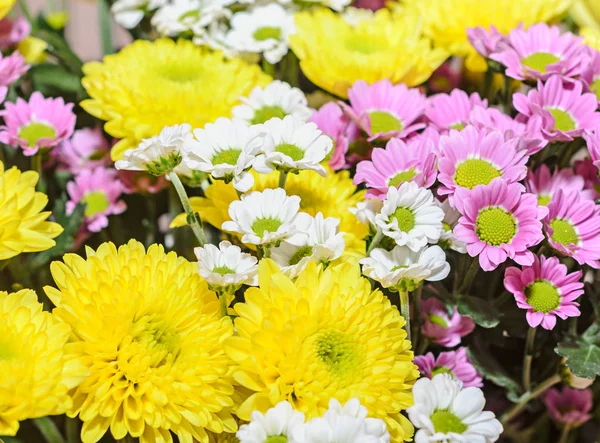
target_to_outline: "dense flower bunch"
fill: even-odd
[[[600,359],[600,17],[591,0],[502,1],[434,0],[396,2],[335,0],[117,0],[109,3],[115,21],[129,31],[134,41],[119,50],[111,46],[110,28],[102,25],[105,58],[83,64],[64,38],[67,15],[57,10],[34,19],[22,3],[24,17],[5,17],[14,2],[0,4],[0,440],[96,443],[100,441],[235,443],[460,443],[593,441],[597,437]],[[101,1],[102,22],[110,12]]]

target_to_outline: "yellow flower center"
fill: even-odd
[[[236,272],[226,266],[220,266],[212,269],[212,272],[220,274],[222,276],[229,274],[233,274]]]
[[[537,312],[547,313],[559,307],[561,298],[557,288],[551,283],[545,280],[539,280],[525,287],[524,292],[527,298],[528,304]]]
[[[465,127],[463,122],[458,122],[453,124],[448,128],[453,129],[461,131]]]
[[[110,203],[106,195],[103,191],[94,191],[86,194],[82,199],[82,203],[86,204],[85,212],[84,213],[86,217],[90,217],[99,213],[102,213],[108,209]]]
[[[216,165],[223,164],[236,165],[238,160],[241,153],[241,149],[235,149],[231,148],[233,149],[224,150],[216,153],[212,159],[213,164]]]
[[[308,246],[303,246],[298,249],[292,256],[289,261],[289,265],[295,265],[299,263],[304,257],[308,257],[312,255],[313,249],[312,247],[307,245]]]
[[[396,219],[398,223],[398,229],[403,232],[408,232],[414,228],[415,224],[415,217],[413,213],[410,209],[401,207],[396,209],[392,216],[392,217]]]
[[[171,64],[157,66],[157,74],[167,80],[177,83],[189,83],[197,81],[203,74],[197,70],[193,64],[181,63],[169,63]]]
[[[9,360],[15,357],[16,355],[14,348],[14,346],[9,342],[11,341],[0,341],[0,362]],[[3,334],[6,334],[6,331],[4,331]]]
[[[276,232],[282,223],[279,219],[272,217],[263,217],[261,218],[257,218],[253,223],[251,227],[253,231],[257,236],[262,237],[265,231],[270,232]]]
[[[375,134],[378,133],[384,133],[392,131],[402,131],[403,127],[403,123],[397,118],[391,114],[387,112],[383,111],[368,111],[371,127],[371,133]]]
[[[251,121],[252,124],[260,124],[264,123],[272,118],[278,118],[283,119],[286,115],[284,109],[279,106],[271,106],[267,105],[260,108],[256,110],[254,115]]]
[[[527,67],[541,73],[546,73],[546,69],[548,65],[558,62],[560,58],[550,53],[544,52],[538,52],[530,55],[521,59],[521,63]]]
[[[56,136],[56,131],[54,127],[50,125],[45,123],[33,121],[29,123],[20,127],[18,131],[18,136],[23,139],[27,141],[29,147],[34,147],[39,140],[45,138],[54,139]]]
[[[283,435],[278,435],[280,436],[268,436],[266,440],[265,439],[265,443],[286,443],[288,442],[288,438],[287,437]]]
[[[414,170],[414,166],[404,171],[398,173],[390,179],[388,183],[388,187],[398,187],[401,183],[410,181],[418,174]]]
[[[436,314],[430,314],[429,317],[429,321],[433,324],[441,326],[445,328],[447,328],[448,325],[446,320],[442,317]]]
[[[269,39],[280,40],[281,36],[281,28],[277,27],[261,27],[256,30],[253,34],[253,38],[258,41],[263,41]]]
[[[498,169],[487,160],[477,159],[467,159],[458,166],[454,178],[455,183],[460,186],[468,189],[472,189],[478,185],[487,185],[494,179],[502,175],[499,169]]]
[[[442,226],[445,232],[449,232],[453,231],[452,225],[451,227],[448,223],[445,222],[442,222]]]
[[[559,219],[555,219],[550,222],[550,226],[553,230],[552,239],[554,241],[566,245],[579,243],[579,237],[575,228],[568,220]]]
[[[600,77],[596,77],[592,83],[591,82],[590,88],[591,92],[594,92],[599,100],[600,100]]]
[[[315,341],[316,352],[319,358],[328,368],[333,373],[342,376],[355,367],[357,360],[356,350],[353,341],[343,333],[336,331],[325,331]]]
[[[577,129],[577,123],[570,114],[563,110],[556,108],[545,108],[550,112],[553,117],[555,121],[554,131],[560,131],[564,132],[573,130]]]
[[[453,372],[449,369],[447,367],[441,366],[436,366],[432,371],[431,377],[433,378],[435,375],[442,374],[448,374],[454,376]]]
[[[275,151],[282,153],[290,157],[294,161],[298,161],[304,158],[305,152],[300,148],[295,145],[286,143],[282,143],[275,148]]]
[[[433,425],[436,433],[441,433],[445,434],[450,433],[463,434],[469,427],[463,423],[455,414],[447,410],[436,410],[431,416],[430,418]]]
[[[497,246],[509,243],[514,237],[517,231],[516,221],[513,215],[509,213],[505,210],[499,207],[492,207],[480,211],[476,221],[476,232],[480,240],[490,245]]]
[[[551,195],[549,194],[540,194],[537,199],[540,206],[547,206],[548,204],[551,200]]]

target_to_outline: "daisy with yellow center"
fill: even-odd
[[[64,255],[64,262],[54,262],[50,268],[58,289],[47,286],[46,293],[56,307],[53,314],[71,325],[74,347],[89,371],[89,376],[72,392],[73,406],[67,411],[70,417],[78,416],[83,422],[81,437],[84,443],[96,443],[109,429],[115,439],[125,438],[128,434],[144,443],[173,442],[172,432],[183,442],[209,442],[208,432],[236,432],[237,425],[229,410],[234,404],[232,382],[228,375],[231,362],[225,354],[222,342],[233,334],[231,319],[222,316],[217,297],[198,274],[196,266],[173,253],[166,254],[161,246],[153,245],[146,252],[142,244],[133,240],[118,249],[111,243],[103,243],[97,251],[87,248],[87,260],[75,254]]]
[[[339,232],[343,232],[346,245],[346,253],[364,256],[365,250],[364,238],[369,233],[369,227],[359,222],[349,210],[364,200],[365,191],[357,192],[348,171],[342,171],[335,173],[327,167],[327,174],[324,178],[312,171],[300,171],[298,175],[292,174],[288,175],[285,188],[287,195],[300,197],[300,211],[315,216],[320,212],[326,217],[332,217],[340,219]],[[193,197],[189,199],[194,211],[198,212],[202,220],[220,229],[223,223],[230,220],[228,210],[231,202],[240,200],[232,184],[226,184],[222,181],[216,181],[208,187],[205,193],[206,197]],[[274,189],[278,187],[279,173],[275,171],[270,174],[260,174],[253,172],[254,185],[250,191],[262,191],[270,188]],[[184,226],[186,222],[186,214],[181,214],[173,220],[171,227],[177,227]]]
[[[421,35],[422,31],[419,16],[407,12],[397,13],[382,9],[354,25],[350,24],[340,15],[326,9],[319,9],[315,11],[298,13],[295,18],[296,34],[290,36],[290,46],[300,60],[300,66],[304,74],[314,83],[324,89],[340,97],[346,98],[348,89],[359,79],[371,84],[386,78],[394,84],[404,83],[408,86],[416,86],[426,81],[447,56],[445,51],[431,48],[430,41]]]
[[[188,123],[195,128],[200,128],[220,117],[230,117],[232,109],[239,101],[239,97],[247,95],[255,86],[265,86],[271,78],[263,73],[258,66],[251,66],[238,59],[226,60],[222,54],[195,46],[192,42],[184,40],[174,41],[165,38],[154,41],[137,40],[117,54],[106,56],[103,62],[91,62],[84,65],[84,76],[82,83],[91,98],[82,102],[81,106],[90,114],[106,122],[105,129],[111,136],[123,139],[114,146],[110,155],[116,160],[121,158],[125,150],[137,147],[142,139],[157,135],[166,126]]]
[[[259,287],[246,290],[245,303],[237,303],[234,308],[239,316],[235,322],[238,335],[225,341],[226,352],[237,365],[233,372],[234,379],[251,393],[237,410],[238,417],[248,421],[253,410],[265,411],[285,399],[309,419],[323,415],[332,397],[343,403],[356,396],[367,409],[370,416],[384,420],[394,442],[403,442],[412,438],[413,426],[399,412],[412,405],[411,387],[418,376],[417,368],[412,364],[413,354],[403,326],[405,322],[396,309],[379,290],[372,291],[368,280],[361,276],[359,265],[353,261],[329,267],[325,270],[311,262],[294,283],[285,277],[274,262],[266,259],[259,264]]]

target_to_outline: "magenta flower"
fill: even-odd
[[[431,139],[418,137],[404,142],[398,139],[393,139],[388,142],[385,148],[377,148],[373,150],[371,160],[362,161],[358,164],[356,174],[354,178],[354,184],[365,183],[368,188],[366,197],[377,197],[384,199],[389,187],[398,187],[403,183],[408,181],[416,183],[421,187],[428,188],[433,185],[436,179],[436,156],[434,152],[435,146]]]
[[[578,192],[565,193],[558,189],[548,206],[548,214],[544,221],[544,226],[548,242],[552,248],[564,255],[573,257],[581,265],[586,264],[596,269],[600,268],[600,207],[592,200],[582,198]]]
[[[526,176],[527,172],[526,164],[528,159],[526,152],[517,150],[518,140],[514,138],[506,140],[501,132],[497,131],[479,130],[471,125],[461,131],[451,130],[449,134],[442,136],[440,140],[438,166],[439,172],[438,179],[442,184],[438,190],[438,195],[448,195],[450,203],[459,209],[460,200],[466,198],[469,192],[478,185],[487,185],[497,178],[501,178],[508,183],[518,182]],[[462,194],[458,199],[453,198],[455,193]]]
[[[593,404],[593,395],[591,389],[578,390],[563,386],[561,390],[554,388],[551,389],[544,395],[543,400],[550,416],[554,422],[562,425],[579,426],[591,419],[592,415],[590,414]]]
[[[594,131],[584,133],[583,137],[586,141],[591,160],[596,167],[600,172],[600,125],[598,125]]]
[[[7,50],[15,46],[31,34],[31,26],[25,17],[20,16],[13,20],[13,19],[7,16],[0,21],[0,50]]]
[[[379,139],[388,139],[392,137],[404,137],[419,129],[424,128],[425,124],[414,122],[422,116],[426,105],[426,99],[418,89],[409,89],[403,84],[394,85],[388,80],[382,80],[371,85],[359,79],[348,91],[350,106],[342,102],[340,104],[348,116],[369,136],[368,141]]]
[[[421,318],[423,321],[421,328],[423,335],[427,337],[434,343],[447,347],[453,347],[461,343],[461,338],[472,332],[475,328],[475,324],[471,318],[467,316],[461,316],[455,306],[451,315],[448,314],[448,310],[442,302],[435,298],[427,298],[421,304]]]
[[[587,50],[587,60],[584,61],[580,79],[584,82],[590,92],[594,93],[600,104],[600,52],[588,47]]]
[[[468,358],[465,347],[461,347],[454,351],[442,352],[436,357],[430,352],[424,355],[414,356],[414,364],[417,365],[422,376],[432,379],[436,375],[440,373],[447,373],[451,375],[456,379],[462,381],[464,387],[483,387],[482,378]]]
[[[600,113],[596,112],[598,101],[596,96],[591,93],[583,93],[583,83],[572,79],[566,86],[560,76],[554,75],[549,78],[545,84],[538,80],[537,89],[530,90],[526,96],[520,93],[513,94],[513,105],[520,113],[518,120],[526,122],[534,118],[540,120],[542,133],[548,141],[570,141],[579,136],[586,130],[592,130],[600,121]]]
[[[505,272],[504,283],[505,288],[514,295],[518,307],[527,310],[526,316],[528,324],[533,327],[540,325],[545,329],[552,330],[556,324],[556,317],[563,319],[570,317],[576,317],[581,314],[578,308],[579,303],[573,301],[583,294],[582,271],[573,272],[569,274],[566,266],[560,263],[559,259],[555,257],[546,258],[542,255],[541,260],[535,255],[533,265],[521,268],[508,267]]]
[[[499,33],[497,29],[493,26],[491,26],[489,31],[482,27],[467,28],[467,32],[468,40],[478,53],[488,59],[490,54],[501,50],[507,46],[507,37]]]
[[[502,180],[494,180],[489,186],[476,186],[462,204],[462,215],[453,231],[457,239],[465,242],[468,254],[473,257],[478,256],[481,267],[485,271],[491,271],[509,258],[522,265],[530,266],[534,261],[534,254],[527,249],[543,241],[542,225],[541,221],[548,213],[548,208],[538,205],[536,197],[532,194],[522,193],[522,185],[515,183],[509,184]]]
[[[25,59],[20,53],[15,51],[10,56],[3,56],[0,53],[0,103],[4,101],[8,92],[8,87],[26,73],[30,67],[30,66],[25,63]]]
[[[366,9],[370,9],[374,11],[378,10],[384,7],[387,0],[355,0],[353,4],[354,7]]]
[[[582,160],[575,161],[574,166],[575,174],[583,178],[585,183],[584,187],[587,191],[586,194],[592,195],[594,200],[600,198],[600,176],[598,172],[598,168],[594,165],[592,159],[587,157]]]
[[[155,194],[167,188],[170,185],[165,176],[156,176],[144,171],[117,170],[117,175],[123,187],[123,192],[127,194]]]
[[[349,123],[347,118],[338,104],[334,102],[329,102],[313,113],[310,121],[316,124],[321,131],[332,138],[334,142],[334,147],[331,158],[328,165],[334,170],[338,170],[346,167],[346,156],[348,149],[350,134],[348,134],[348,129]]]
[[[52,154],[59,163],[59,169],[70,171],[74,176],[84,169],[91,169],[102,166],[109,166],[110,162],[109,151],[110,147],[100,128],[85,128],[74,131],[73,136],[69,139],[64,141],[61,146],[53,150]]]
[[[118,178],[115,170],[99,167],[91,170],[85,169],[75,177],[74,181],[67,183],[67,190],[69,197],[66,208],[68,215],[72,214],[77,204],[81,202],[87,204],[84,212],[86,229],[91,232],[98,232],[108,226],[108,216],[123,213],[126,209],[126,205],[124,201],[119,199],[123,191],[123,187]]]
[[[38,92],[33,92],[28,102],[18,97],[16,103],[6,102],[4,110],[0,111],[0,115],[4,118],[5,125],[0,127],[0,142],[22,148],[25,155],[30,156],[34,155],[42,148],[48,149],[56,146],[68,138],[73,134],[76,118],[72,111],[73,103],[65,104],[62,98],[45,98]]]
[[[552,174],[547,165],[543,164],[534,171],[529,170],[525,183],[526,191],[537,196],[538,204],[545,206],[550,202],[554,194],[560,189],[567,193],[574,192],[579,192],[586,198],[593,199],[593,193],[584,190],[585,183],[583,178],[574,174],[573,170],[569,168],[558,170],[556,168]]]
[[[568,77],[574,77],[580,74],[582,67],[582,58],[585,53],[583,49],[583,38],[570,33],[562,34],[558,26],[549,26],[545,23],[538,23],[526,29],[516,29],[510,32],[507,38],[508,45],[490,54],[489,58],[506,66],[505,74],[510,77],[519,80],[537,79],[546,80],[552,75],[556,74]]]
[[[455,129],[462,130],[469,122],[469,117],[472,110],[478,106],[483,107],[487,107],[487,100],[482,99],[476,92],[470,95],[459,89],[455,89],[449,94],[435,94],[427,99],[427,107],[424,114],[434,127],[441,131],[446,131],[450,129]]]

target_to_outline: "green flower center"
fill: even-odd
[[[199,10],[190,10],[179,16],[178,21],[181,22],[189,18],[194,20],[198,20],[200,16],[201,11]]]
[[[387,112],[381,111],[370,111],[368,113],[370,118],[371,128],[371,133],[375,134],[378,133],[384,133],[392,131],[402,131],[403,125],[401,121],[391,114]]]
[[[453,231],[452,225],[451,227],[448,223],[445,222],[442,222],[442,226],[445,232],[449,232]]]
[[[494,179],[501,176],[501,171],[494,166],[489,161],[480,159],[467,159],[458,166],[454,178],[455,183],[460,186],[468,189],[472,189],[478,185],[487,185]]]
[[[559,307],[561,299],[560,295],[556,287],[546,280],[539,280],[525,287],[524,292],[527,298],[527,302],[537,312],[547,313]]]
[[[287,437],[283,435],[278,435],[280,436],[268,436],[266,440],[265,439],[265,443],[286,443],[288,442],[288,438]]]
[[[289,261],[289,265],[295,265],[299,263],[304,257],[308,257],[312,255],[313,249],[312,247],[307,245],[308,246],[303,246],[298,249],[292,256]]]
[[[431,377],[433,378],[435,375],[442,374],[448,374],[454,377],[454,375],[452,371],[446,367],[442,366],[436,366],[432,371]]]
[[[231,269],[226,266],[219,266],[212,269],[212,272],[220,274],[222,276],[229,274],[235,274],[235,271]]]
[[[463,423],[455,414],[449,411],[445,410],[436,410],[430,417],[436,433],[441,433],[445,434],[450,433],[463,434],[469,427]]]
[[[29,147],[34,147],[39,140],[45,138],[54,139],[56,136],[56,130],[51,125],[39,122],[33,122],[32,122],[20,127],[18,132],[18,136],[23,139],[27,141]]]
[[[445,328],[447,328],[448,324],[446,320],[443,317],[436,314],[430,314],[429,317],[429,321],[433,324],[441,326]]]
[[[149,367],[160,367],[175,360],[179,353],[181,346],[180,338],[176,331],[172,329],[168,323],[157,314],[144,315],[133,323],[131,333],[131,338],[132,342],[144,348],[147,352],[144,358],[150,358],[147,362]]]
[[[513,215],[501,208],[497,207],[492,207],[480,211],[476,221],[476,233],[480,239],[488,244],[495,246],[509,243],[514,237],[517,231],[516,221]]]
[[[277,27],[261,27],[256,30],[253,34],[253,38],[258,41],[263,41],[268,39],[281,40],[281,28]]]
[[[14,351],[14,345],[9,341],[5,341],[7,342],[0,341],[0,362],[3,361],[9,360],[15,357],[17,355]]]
[[[282,143],[275,148],[275,152],[279,152],[290,157],[294,161],[298,161],[304,158],[305,151],[295,145],[286,143]]]
[[[385,45],[385,42],[377,42],[370,38],[366,36],[353,33],[350,37],[346,38],[345,42],[345,48],[353,52],[358,53],[365,55],[369,55],[377,53],[382,50],[381,44]]]
[[[551,200],[551,195],[549,194],[540,194],[537,199],[540,206],[547,206],[548,204]]]
[[[388,181],[388,187],[398,187],[401,183],[410,181],[418,174],[414,171],[414,167],[412,167],[407,170],[398,173]]]
[[[554,131],[560,131],[564,132],[573,130],[577,129],[577,123],[566,111],[556,108],[546,108],[546,110],[550,112],[553,117],[555,121]]]
[[[459,130],[465,129],[463,128],[465,127],[463,122],[458,122],[453,124],[448,128],[452,129]]]
[[[251,227],[253,231],[257,236],[262,237],[265,231],[270,232],[276,232],[282,223],[279,219],[272,217],[263,217],[261,218],[257,218],[253,223]]]
[[[542,73],[546,73],[546,69],[548,65],[558,62],[560,58],[550,53],[542,52],[538,52],[530,55],[521,59],[521,63],[527,67],[538,72]]]
[[[590,86],[590,90],[595,93],[599,101],[600,99],[600,77],[596,77]]]
[[[223,164],[236,165],[238,160],[241,153],[241,149],[232,149],[234,148],[222,151],[216,153],[212,159],[213,165]]]
[[[415,217],[413,213],[410,209],[401,207],[396,209],[392,216],[392,217],[396,219],[398,223],[398,229],[403,232],[408,232],[414,228],[415,224]]]
[[[550,226],[553,231],[552,237],[551,237],[553,241],[566,245],[571,244],[579,244],[579,237],[573,225],[569,221],[561,219],[555,219],[550,222]]]
[[[255,111],[254,115],[251,121],[252,124],[260,124],[264,123],[272,118],[278,118],[283,119],[286,115],[284,109],[279,106],[263,106]]]
[[[354,343],[345,335],[336,331],[327,331],[320,335],[315,342],[316,352],[319,358],[329,369],[333,373],[339,375],[344,375],[355,366],[357,357]]]
[[[96,215],[96,214],[105,212],[109,208],[110,203],[106,195],[103,191],[94,191],[88,193],[83,197],[81,201],[87,205],[84,212],[85,217],[90,217]]]

